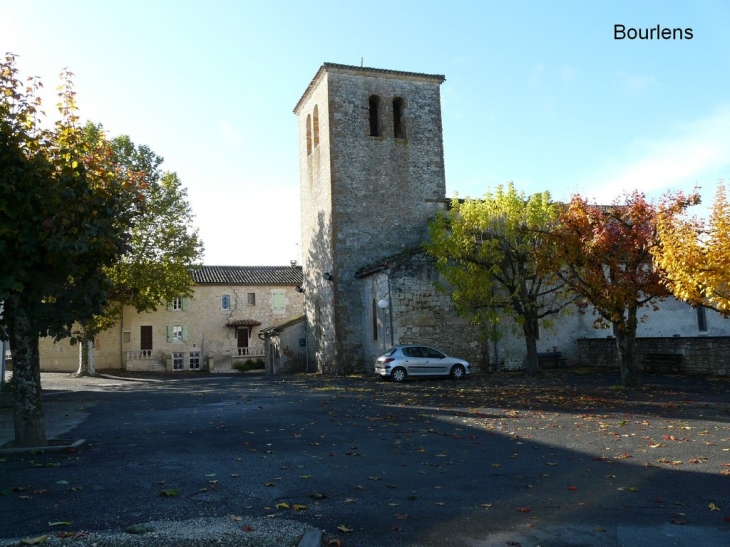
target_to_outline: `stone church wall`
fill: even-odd
[[[390,265],[390,293],[392,297],[393,335],[393,344],[424,344],[438,348],[449,354],[468,360],[476,370],[483,369],[488,361],[488,343],[481,329],[470,324],[468,320],[456,314],[449,294],[438,291],[434,285],[438,278],[432,259],[423,253],[417,253]],[[381,336],[379,341],[373,340],[373,311],[379,314],[377,321],[382,333],[382,310],[372,305],[388,295],[388,275],[382,271],[368,276],[362,279],[363,308],[367,310],[362,316],[363,326],[360,331],[368,333],[369,341],[366,345],[367,361],[366,370],[371,371],[377,358],[382,352],[384,345]],[[386,308],[384,324],[385,346],[391,346],[390,309]]]

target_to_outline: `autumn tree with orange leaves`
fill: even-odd
[[[652,250],[657,244],[656,224],[660,208],[646,200],[643,194],[635,192],[624,197],[623,203],[616,202],[610,206],[591,205],[582,197],[574,196],[563,212],[551,235],[558,241],[556,260],[553,264],[554,272],[568,286],[594,308],[599,317],[597,325],[609,323],[616,339],[622,382],[625,387],[637,387],[641,385],[639,366],[636,357],[636,336],[640,309],[649,306],[670,295],[660,273],[652,264]],[[688,203],[678,199],[672,204],[665,202],[664,211],[672,211],[672,216],[681,212]]]
[[[694,306],[702,305],[718,311],[726,317],[730,315],[730,205],[727,200],[725,186],[721,183],[718,187],[714,204],[709,219],[677,217],[668,206],[658,217],[657,228],[660,244],[652,250],[657,265],[663,270],[666,284],[673,296]]]

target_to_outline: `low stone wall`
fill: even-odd
[[[675,353],[685,355],[682,367],[684,372],[708,374],[723,376],[730,376],[730,337],[655,337],[637,338],[637,358],[640,362],[646,353]],[[578,340],[578,365],[583,366],[618,367],[618,355],[615,338],[604,338],[598,339],[584,338]]]

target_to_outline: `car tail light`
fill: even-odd
[[[389,363],[395,360],[394,358],[390,357],[388,358],[387,358],[383,361],[384,365],[385,363]]]

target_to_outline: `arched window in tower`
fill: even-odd
[[[312,123],[311,116],[308,114],[306,122],[306,129],[307,151],[307,155],[310,155],[312,151]]]
[[[372,95],[369,99],[369,109],[370,131],[370,136],[380,136],[379,109],[380,111],[380,99],[377,95]]]
[[[313,112],[313,144],[314,148],[318,147],[319,143],[319,125],[318,106],[315,104]]]
[[[403,98],[397,97],[393,101],[393,116],[394,138],[405,138],[406,134],[404,117],[405,105]]]

